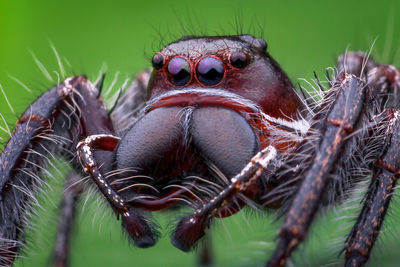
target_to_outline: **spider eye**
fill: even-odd
[[[157,53],[153,56],[152,60],[152,64],[154,68],[158,70],[162,68],[164,64],[164,56],[162,54],[158,53]]]
[[[234,52],[231,54],[230,61],[232,66],[236,68],[243,68],[248,64],[249,60],[248,56],[243,52],[239,51],[240,52]]]
[[[190,65],[186,59],[179,57],[175,57],[169,62],[168,67],[168,72],[170,80],[172,83],[178,86],[183,86],[189,82],[191,78],[191,70]]]
[[[224,73],[224,68],[222,63],[219,59],[212,57],[206,57],[202,59],[198,62],[197,69],[197,76],[200,82],[207,86],[211,86],[217,84],[222,80]]]

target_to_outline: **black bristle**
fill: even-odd
[[[317,84],[319,88],[321,91],[322,92],[326,91],[325,90],[325,89],[322,85],[315,71],[313,72],[314,74],[314,76],[317,82]]]
[[[116,108],[119,101],[121,97],[122,93],[122,88],[121,88],[118,93],[117,99],[116,100],[114,104],[111,109],[110,109],[108,113],[109,115],[112,114],[112,113],[115,109]]]
[[[332,86],[332,80],[329,73],[328,69],[325,70],[327,80],[329,81],[330,86]]]
[[[105,71],[103,74],[102,72],[102,74],[99,81],[95,84],[95,86],[98,90],[99,91],[99,95],[97,96],[100,96],[102,92],[105,79],[106,75]]]
[[[298,83],[299,89],[302,95],[305,102],[306,102],[307,106],[311,106],[311,102],[310,104],[309,99],[310,98],[306,97],[305,93],[306,89],[305,91],[304,87],[302,87],[300,83]]]

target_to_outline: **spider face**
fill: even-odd
[[[136,207],[146,210],[164,209],[180,199],[187,202],[208,201],[215,196],[208,191],[211,187],[216,191],[230,183],[229,179],[239,172],[258,151],[270,143],[267,132],[263,127],[260,113],[266,112],[270,115],[278,117],[293,116],[302,104],[296,94],[292,91],[290,81],[274,60],[267,54],[265,41],[248,35],[239,36],[206,38],[186,37],[169,45],[154,55],[152,62],[154,69],[148,86],[147,105],[144,116],[121,138],[116,153],[117,170],[132,170],[123,174],[124,177],[136,177],[136,180],[124,180],[118,188],[125,199],[135,199]],[[259,187],[254,187],[247,197],[253,198],[259,194]],[[228,216],[239,210],[231,207],[232,212],[225,212],[223,216]],[[150,177],[155,180],[149,182]]]

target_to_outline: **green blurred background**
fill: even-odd
[[[116,90],[126,77],[134,77],[139,71],[149,67],[151,55],[164,45],[183,35],[182,24],[200,34],[234,34],[240,31],[257,35],[266,38],[270,52],[287,72],[295,83],[300,78],[311,78],[314,70],[321,75],[325,68],[333,65],[337,56],[347,48],[368,50],[376,38],[373,55],[383,62],[400,65],[399,35],[400,23],[400,1],[209,1],[88,1],[0,0],[0,82],[17,114],[21,113],[36,96],[51,86],[37,67],[29,50],[43,63],[56,81],[58,68],[50,43],[54,44],[62,58],[70,63],[71,67],[67,67],[69,75],[85,73],[94,81],[103,63],[107,65],[106,89],[117,71],[119,75]],[[85,206],[80,212],[72,246],[72,266],[191,266],[195,264],[195,253],[186,254],[175,249],[169,242],[168,226],[175,215],[167,213],[157,216],[163,227],[163,237],[155,247],[145,250],[132,247],[121,233],[120,222],[116,221],[107,207],[94,197],[89,197]],[[258,215],[250,212],[242,212],[232,218],[218,221],[212,230],[217,266],[261,266],[272,250],[279,223],[273,221],[275,217],[273,212]],[[350,226],[351,217],[358,200],[349,205],[331,210],[313,227],[312,236],[297,252],[292,264],[300,266],[341,265],[341,260],[338,256],[346,232]],[[62,188],[62,176],[52,181],[53,189],[40,197],[43,208],[33,219],[33,230],[28,230],[28,239],[32,241],[15,266],[44,266],[49,264],[56,225],[56,209]],[[393,211],[391,218],[385,225],[383,237],[374,251],[371,266],[397,266],[400,259],[399,212]],[[13,127],[17,118],[7,106],[4,98],[0,93],[0,111]],[[33,95],[28,93],[10,77],[16,77],[34,91]],[[0,125],[4,128],[4,122],[0,120]]]

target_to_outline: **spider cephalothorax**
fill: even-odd
[[[100,97],[101,81],[95,86],[83,76],[72,77],[43,94],[26,110],[1,155],[0,184],[0,206],[1,264],[10,266],[18,252],[25,224],[24,215],[28,207],[26,194],[42,184],[37,174],[50,156],[57,153],[69,159],[76,172],[68,177],[74,180],[83,167],[122,222],[123,227],[138,247],[150,247],[157,241],[158,232],[148,213],[168,208],[187,206],[194,210],[180,220],[172,234],[172,243],[181,250],[188,251],[205,235],[205,229],[211,226],[213,218],[223,218],[238,212],[246,205],[256,205],[281,209],[287,216],[280,233],[277,250],[269,262],[269,266],[284,266],[291,253],[304,238],[317,211],[323,205],[341,201],[348,196],[355,185],[372,174],[372,180],[362,213],[346,243],[346,264],[357,266],[365,263],[378,233],[390,200],[390,195],[395,184],[398,171],[397,158],[393,150],[397,148],[398,110],[385,109],[388,97],[395,91],[394,103],[396,103],[399,83],[398,71],[392,66],[377,64],[361,53],[348,53],[339,59],[339,71],[329,83],[330,89],[320,93],[322,99],[315,104],[298,95],[284,72],[268,53],[266,41],[249,35],[238,36],[185,37],[165,47],[152,57],[153,73],[143,72],[123,95],[109,115]],[[60,227],[56,253],[57,264],[67,264],[69,225],[63,222]],[[82,190],[79,186],[69,186],[62,205],[64,222],[69,222],[77,199]]]

